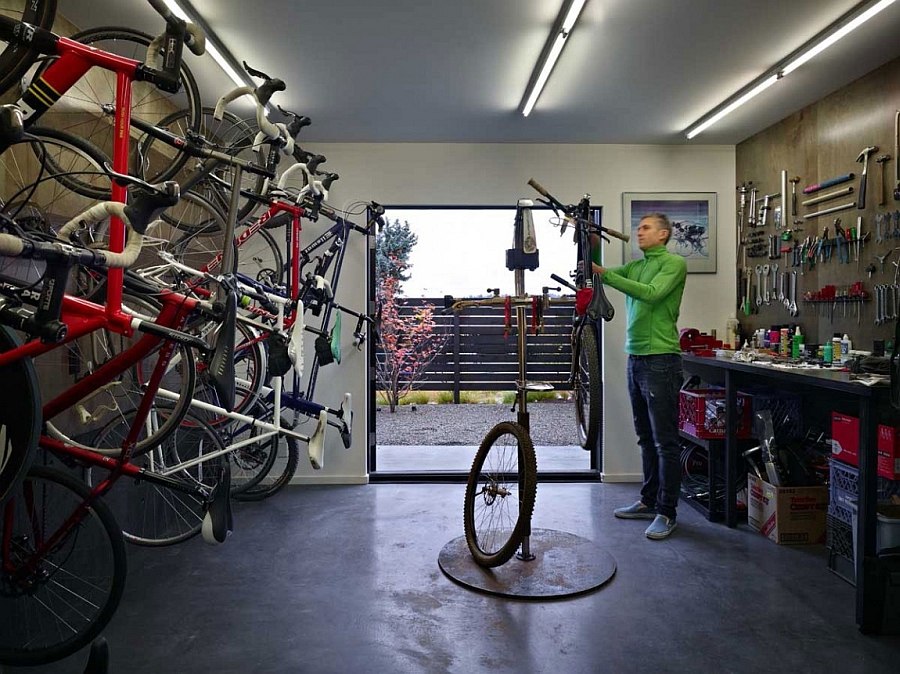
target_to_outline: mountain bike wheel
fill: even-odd
[[[28,132],[36,138],[15,144],[0,155],[0,173],[4,178],[0,192],[3,214],[13,218],[26,229],[48,232],[89,208],[98,200],[108,200],[110,196],[110,183],[102,168],[103,163],[110,161],[97,148],[82,140],[52,129],[33,127]],[[78,180],[83,186],[87,196],[71,192],[71,180]]]
[[[20,481],[32,463],[40,434],[41,417],[41,398],[37,378],[31,360],[27,358],[0,368],[0,381],[4,382],[0,390],[0,507],[4,502],[6,497]],[[12,331],[0,325],[0,352],[5,352],[20,346],[21,342]]]
[[[38,52],[23,45],[0,41],[0,95],[15,86],[37,57]],[[0,9],[0,14],[7,17],[46,29],[51,29],[56,13],[57,0],[4,0]]]
[[[0,663],[11,665],[39,665],[64,658],[90,643],[107,625],[119,604],[126,578],[126,553],[119,528],[103,499],[94,499],[88,508],[83,506],[91,491],[87,485],[62,472],[43,467],[33,467],[3,508],[4,517],[0,517],[0,557]],[[65,526],[74,515],[80,519],[55,544],[37,557],[30,569],[31,556]]]
[[[521,426],[512,422],[500,422],[487,433],[477,452],[467,480],[464,507],[464,531],[467,544],[475,562],[484,567],[496,567],[508,562],[529,531],[536,497],[537,473],[535,452],[529,433]]]
[[[168,546],[184,541],[200,533],[208,501],[198,495],[180,491],[140,479],[133,480],[123,479],[104,498],[120,525],[124,539],[131,543],[147,546]],[[199,415],[190,410],[185,416],[183,424],[164,440],[140,455],[135,455],[131,463],[151,473],[161,474],[180,481],[191,487],[201,487],[210,492],[219,481],[226,459],[224,455],[210,457],[193,466],[178,469],[180,464],[224,450],[220,435]],[[124,442],[123,425],[114,424],[106,427],[99,434],[98,442],[111,445]],[[107,471],[92,466],[88,472],[88,482],[92,484],[104,478]]]
[[[224,111],[223,120],[216,120],[213,115],[215,108],[203,107],[199,125],[195,131],[206,140],[207,147],[259,165],[264,159],[253,145],[258,129],[255,120],[241,118],[228,110]],[[203,159],[190,159],[175,177],[185,192],[189,190],[197,193],[216,206],[223,214],[227,212],[230,200],[230,191],[218,182],[205,177],[195,184],[197,177],[192,174],[202,166]],[[156,183],[161,172],[160,161],[173,151],[170,146],[150,136],[143,136],[138,145],[145,180]],[[168,115],[159,122],[158,126],[184,138],[191,130],[191,110],[181,110]],[[242,189],[258,195],[264,191],[265,177],[245,171],[242,175]],[[241,196],[238,203],[237,221],[241,222],[263,204],[258,201]],[[213,172],[214,176],[231,186],[232,180],[232,167],[221,163]],[[187,227],[191,224],[182,220],[181,226]],[[168,160],[163,159],[163,168],[167,168]]]
[[[596,448],[602,421],[602,395],[598,343],[596,325],[587,321],[583,326],[576,342],[573,357],[575,361],[575,406],[577,431],[580,445],[585,450],[592,451]]]
[[[70,444],[106,455],[118,456],[122,451],[121,444],[109,444],[97,435],[100,429],[118,425],[123,440],[134,418],[128,416],[139,406],[146,393],[145,386],[158,363],[162,349],[169,343],[162,339],[147,356],[107,384],[90,393],[71,408],[46,421],[48,434]],[[42,373],[45,400],[50,400],[78,380],[102,367],[107,361],[135,345],[144,335],[138,331],[130,337],[99,329],[35,360],[37,370]],[[135,453],[148,451],[177,429],[189,407],[196,382],[196,367],[193,352],[183,344],[173,344],[174,352],[160,383],[160,388],[175,393],[176,401],[164,401],[157,396],[135,445]],[[123,309],[152,319],[159,313],[156,305],[145,299],[126,295],[123,299]]]
[[[116,74],[110,71],[94,68],[87,76],[76,82],[42,118],[43,125],[59,129],[89,141],[112,157],[114,116],[110,111],[115,104]],[[196,130],[200,124],[201,101],[197,84],[187,64],[184,60],[179,75],[180,89],[178,94],[169,94],[146,82],[133,82],[131,117],[155,125],[174,111],[185,109],[189,111],[190,128]],[[142,32],[125,28],[101,27],[74,34],[72,39],[95,48],[140,61],[145,61],[147,49],[153,38]],[[169,180],[178,172],[187,160],[187,155],[172,148],[170,153],[158,160],[155,181]],[[138,143],[131,143],[130,166],[133,173],[140,174]],[[37,71],[38,77],[54,59],[50,58],[43,60]],[[73,189],[87,195],[76,182]],[[140,133],[133,128],[132,135]]]

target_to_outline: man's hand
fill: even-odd
[[[593,273],[595,273],[601,276],[605,273],[606,269],[603,267],[597,264],[592,262],[592,269]]]

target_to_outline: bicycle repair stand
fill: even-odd
[[[616,561],[610,554],[590,541],[571,533],[546,529],[533,529],[529,520],[526,533],[514,560],[495,568],[483,568],[474,561],[464,535],[448,542],[440,552],[438,562],[441,569],[450,579],[465,587],[488,594],[525,599],[551,599],[582,594],[598,589],[607,583],[616,573]],[[539,266],[539,257],[531,221],[531,201],[523,198],[517,205],[514,248],[506,250],[506,267],[514,272],[515,297],[509,298],[509,303],[516,311],[517,347],[519,369],[517,383],[517,422],[530,436],[530,417],[527,407],[527,391],[532,390],[550,390],[554,387],[548,383],[527,381],[527,354],[526,350],[527,326],[525,312],[527,306],[534,306],[532,297],[525,294],[524,273],[526,269],[533,271]],[[497,304],[497,297],[483,301],[473,300],[471,304]],[[536,541],[537,555],[531,551],[532,537]]]

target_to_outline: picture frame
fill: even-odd
[[[625,263],[644,257],[637,243],[637,229],[641,218],[650,213],[659,212],[668,216],[673,226],[671,238],[667,246],[670,252],[682,255],[686,259],[688,273],[715,273],[717,269],[717,194],[713,192],[624,192],[623,197],[623,231],[630,233],[631,241],[623,246]]]

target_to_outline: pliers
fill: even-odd
[[[839,263],[849,263],[849,238],[847,232],[840,226],[839,220],[835,222],[836,234],[836,239]]]

